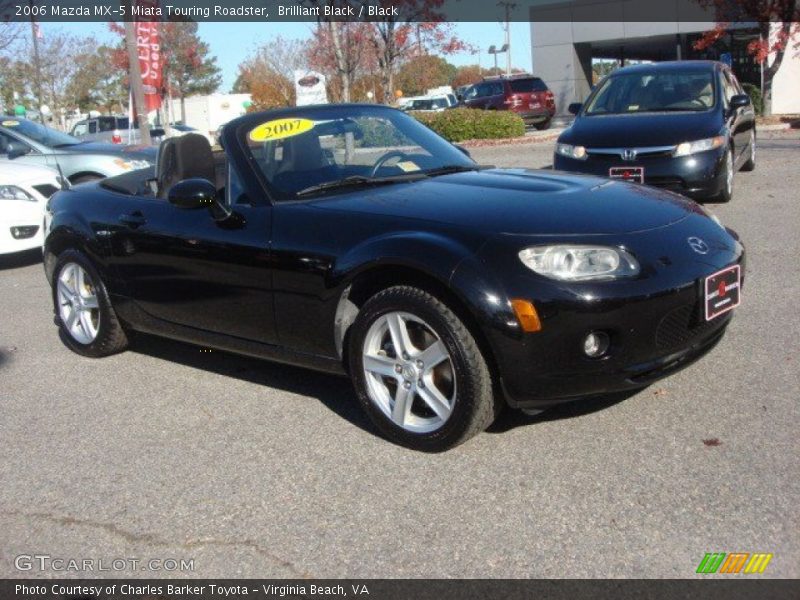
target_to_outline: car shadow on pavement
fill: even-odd
[[[129,352],[136,352],[171,362],[290,393],[316,398],[331,411],[352,424],[374,435],[378,434],[358,403],[351,383],[347,378],[269,361],[216,350],[210,351],[206,348],[164,338],[137,333],[130,340]]]
[[[315,398],[335,414],[372,435],[380,436],[363,411],[357,400],[350,381],[346,378],[264,360],[206,348],[155,336],[137,333],[131,339],[129,352],[135,352],[182,365],[299,395]],[[625,400],[642,390],[634,390],[626,392],[568,402],[556,406],[534,416],[527,415],[518,410],[505,409],[497,421],[486,430],[490,433],[501,433],[517,428],[544,422],[579,417],[605,409]]]
[[[38,248],[30,250],[6,255],[0,255],[0,271],[30,266],[42,262],[42,251]]]
[[[571,401],[560,404],[548,409],[536,415],[528,415],[519,410],[506,409],[495,422],[486,430],[490,433],[503,433],[518,427],[533,425],[539,423],[579,417],[603,410],[622,402],[642,391],[643,387],[639,389]]]

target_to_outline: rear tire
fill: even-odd
[[[365,411],[380,432],[391,441],[419,451],[438,452],[457,446],[485,429],[494,421],[502,405],[494,396],[490,371],[477,343],[465,325],[449,307],[432,295],[416,287],[396,286],[378,293],[365,303],[352,326],[349,349],[349,366],[357,396]]]
[[[547,119],[547,120],[537,123],[534,124],[534,126],[537,130],[541,131],[549,129],[551,125],[552,119]]]
[[[52,290],[56,323],[60,328],[63,340],[71,350],[81,355],[94,358],[108,356],[122,351],[128,346],[128,340],[112,306],[105,287],[96,268],[84,254],[74,249],[69,249],[59,255],[55,266],[52,284]]]
[[[103,177],[99,175],[89,174],[85,174],[87,175],[82,175],[71,179],[71,185],[78,185],[83,183],[87,183],[103,179]]]

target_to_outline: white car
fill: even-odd
[[[10,162],[0,162],[0,255],[15,253],[42,247],[44,229],[43,225],[46,203],[51,195],[62,188],[61,179],[55,170],[45,167],[18,164]]]

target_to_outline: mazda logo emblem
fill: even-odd
[[[708,253],[709,247],[706,242],[699,238],[694,236],[688,238],[687,241],[690,247],[696,252],[703,255]]]
[[[632,161],[636,159],[638,152],[634,149],[626,149],[622,151],[621,156],[624,160],[628,161]]]

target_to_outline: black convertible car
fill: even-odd
[[[141,331],[353,377],[358,398],[379,429],[390,439],[421,450],[445,450],[486,428],[505,404],[531,411],[576,398],[640,388],[693,362],[719,342],[739,301],[745,251],[735,235],[697,205],[672,193],[596,177],[478,166],[462,151],[399,110],[373,105],[329,105],[250,114],[228,123],[221,134],[225,153],[214,156],[205,139],[191,134],[163,142],[157,166],[57,193],[49,204],[44,268],[52,285],[56,318],[68,346],[82,355],[98,357],[124,350],[130,331]]]

